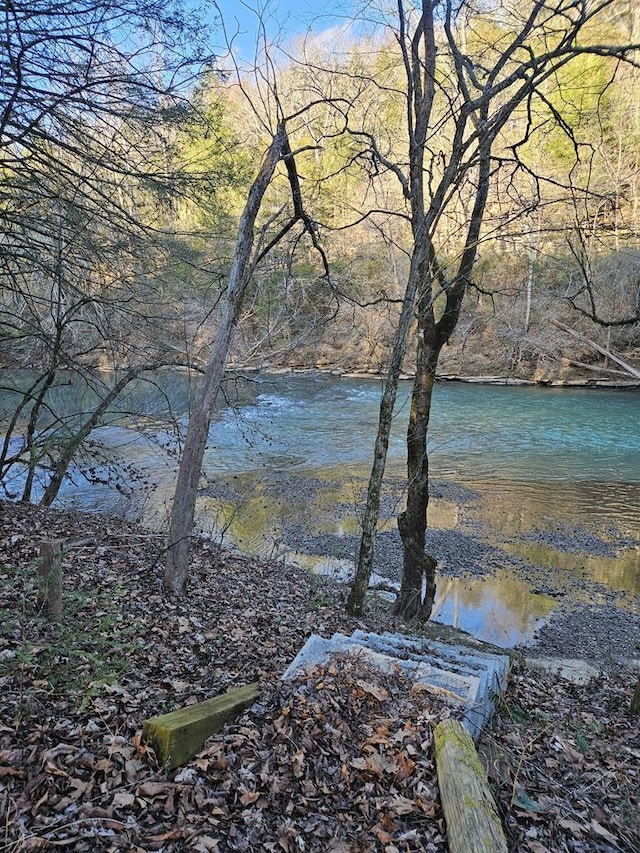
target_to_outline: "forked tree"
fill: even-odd
[[[407,203],[411,230],[410,265],[393,351],[384,384],[357,566],[347,606],[352,614],[361,614],[372,568],[381,490],[399,376],[412,324],[417,326],[416,364],[407,437],[407,504],[397,521],[404,552],[402,584],[394,612],[406,618],[429,619],[434,601],[436,560],[425,549],[429,495],[429,459],[427,449],[432,398],[439,356],[456,327],[466,291],[471,287],[492,183],[505,175],[508,186],[542,180],[527,164],[526,151],[535,145],[536,135],[554,124],[566,134],[579,161],[580,151],[572,129],[552,94],[558,78],[589,55],[616,62],[634,62],[638,45],[617,41],[616,0],[559,0],[551,5],[543,0],[493,0],[480,4],[459,0],[425,0],[415,5],[398,0],[395,18],[390,24],[403,68],[407,148],[404,159],[393,159],[379,148],[375,135],[364,130],[353,131],[366,142],[368,158],[382,171],[396,175]],[[442,221],[464,192],[468,219],[460,224],[460,243],[453,247],[443,237]]]

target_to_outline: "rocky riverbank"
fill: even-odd
[[[463,320],[447,345],[440,354],[437,375],[442,380],[514,385],[532,384],[558,386],[595,387],[640,387],[640,362],[634,334],[621,339],[615,353],[608,351],[611,343],[602,329],[589,325],[582,335],[574,329],[575,317],[564,318],[570,325],[548,321],[527,337],[504,325],[501,317],[491,314]],[[292,349],[283,349],[269,360],[249,347],[251,355],[245,359],[241,350],[236,354],[237,366],[271,372],[320,370],[337,376],[380,377],[386,374],[395,326],[391,318],[366,309],[358,312],[358,320],[348,312],[339,311],[330,324],[320,326]],[[413,344],[409,343],[403,366],[405,378],[411,378],[415,367]]]
[[[478,511],[478,494],[471,488],[444,481],[432,484],[432,502],[443,501],[456,506],[457,526],[448,528],[429,527],[427,534],[427,546],[431,554],[437,555],[442,584],[448,578],[474,578],[489,577],[498,570],[506,571],[529,586],[535,594],[554,598],[562,603],[521,650],[529,654],[578,658],[614,667],[640,659],[640,590],[617,590],[591,578],[585,573],[553,570],[517,556],[509,548],[513,541],[489,526]],[[640,541],[610,529],[605,533],[575,525],[535,530],[528,538],[558,553],[572,553],[578,560],[597,556],[612,558],[622,549],[634,552],[640,548]],[[358,535],[310,534],[301,523],[284,523],[283,544],[294,552],[319,556],[327,555],[352,561],[357,551]],[[398,587],[402,568],[402,545],[396,528],[378,533],[374,565],[378,588],[390,590]],[[404,485],[401,481],[387,480],[380,514],[391,519],[398,510]],[[309,500],[321,485],[317,479],[299,477],[280,482],[280,488],[291,489]],[[338,506],[334,508],[337,516],[344,509]]]
[[[507,370],[491,374],[439,371],[436,378],[440,382],[459,382],[463,383],[505,386],[536,386],[589,388],[634,389],[640,388],[640,380],[623,371],[603,369],[594,373],[577,368],[554,371],[534,372],[524,375]],[[367,368],[352,364],[343,368],[310,361],[301,362],[295,359],[282,363],[263,362],[259,368],[250,363],[235,363],[232,371],[240,374],[263,373],[270,375],[290,374],[324,374],[340,378],[374,380],[383,380],[386,374],[382,369],[373,367]],[[410,370],[401,373],[399,378],[404,381],[413,379],[414,375]]]

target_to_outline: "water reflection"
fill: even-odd
[[[568,572],[582,570],[584,575],[594,582],[621,593],[627,593],[630,598],[640,596],[640,550],[636,548],[625,550],[613,557],[581,555],[561,552],[544,545],[521,542],[505,545],[505,550],[525,559],[535,565]]]
[[[483,503],[482,515],[489,523],[508,535],[516,535],[535,528],[560,523],[572,526],[579,525],[595,528],[606,534],[609,529],[634,539],[640,539],[640,483],[582,481],[576,482],[491,481],[475,481],[470,485],[479,492]]]
[[[434,604],[433,619],[461,629],[483,640],[507,648],[522,642],[531,636],[536,627],[559,605],[554,598],[540,594],[532,595],[530,586],[507,571],[502,571],[479,579],[453,578],[441,578],[438,583],[438,593]]]
[[[636,543],[640,540],[640,443],[638,436],[640,393],[480,386],[444,383],[436,388],[430,446],[432,475],[451,483],[464,483],[477,493],[432,499],[428,517],[432,528],[457,532],[467,530],[503,550],[505,565],[517,558],[536,570],[518,573],[492,559],[490,575],[480,578],[442,578],[437,603],[439,617],[499,644],[529,635],[536,623],[555,606],[555,600],[534,591],[571,587],[572,595],[585,579],[631,598],[639,594],[640,556]],[[206,473],[214,478],[213,487],[199,498],[197,524],[202,532],[246,552],[292,560],[337,574],[351,571],[378,412],[381,384],[374,381],[347,381],[329,377],[259,377],[239,390],[240,407],[220,409],[212,425],[205,461]],[[190,377],[168,371],[153,378],[155,383],[137,382],[111,420],[91,436],[106,467],[96,469],[105,484],[85,483],[77,470],[61,489],[59,505],[119,513],[161,529],[165,526],[176,475],[175,441],[163,420],[173,411],[181,425],[188,407]],[[389,475],[404,478],[406,411],[410,385],[400,387],[398,411],[390,441]],[[55,403],[74,413],[93,405],[85,389],[66,384],[55,390]],[[381,529],[393,530],[402,502],[402,490],[387,494],[381,512]],[[593,536],[594,546],[568,551],[558,547],[560,537],[583,527]],[[109,472],[115,464],[139,473],[125,484],[132,491],[115,489]],[[136,433],[131,411],[143,412],[145,429]],[[320,547],[327,540],[340,553],[328,556]],[[0,413],[14,404],[0,395]],[[314,555],[302,546],[313,537]],[[612,553],[596,550],[599,539]]]
[[[620,536],[640,538],[637,519],[623,516],[624,535],[616,526],[617,518],[604,504],[594,513],[592,502],[596,483],[551,488],[547,485],[530,483],[473,484],[460,491],[453,483],[434,489],[429,514],[431,528],[463,532],[477,541],[491,544],[504,559],[492,557],[483,576],[439,577],[434,619],[460,628],[494,644],[509,647],[531,637],[536,627],[558,607],[565,595],[588,600],[596,584],[620,594],[630,605],[640,592],[640,549],[626,538],[619,554]],[[282,559],[347,582],[352,574],[359,533],[358,509],[361,504],[364,480],[352,474],[345,480],[345,470],[324,468],[307,476],[289,474],[275,483],[266,478],[248,474],[232,478],[235,500],[223,492],[228,486],[217,484],[222,496],[202,496],[197,503],[201,531],[250,554]],[[385,503],[382,527],[392,530],[403,496],[394,492]],[[544,541],[526,540],[535,531]],[[640,488],[627,486],[626,497]],[[454,574],[457,567],[453,558],[448,566]],[[458,491],[458,501],[451,499],[450,490]],[[598,495],[610,488],[600,483]],[[597,545],[598,553],[584,553]],[[625,491],[616,483],[616,495]],[[518,558],[509,566],[509,557]]]

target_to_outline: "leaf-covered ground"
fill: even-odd
[[[525,667],[512,677],[507,693],[489,730],[481,737],[480,752],[497,796],[505,828],[513,850],[537,853],[568,851],[575,853],[622,851],[633,853],[640,851],[640,718],[630,716],[630,702],[637,673],[618,671],[581,686],[550,678]]]
[[[328,635],[338,630],[391,628],[391,618],[380,610],[361,623],[345,616],[343,588],[282,564],[253,561],[200,542],[193,549],[191,592],[183,600],[164,600],[160,583],[161,538],[118,520],[0,502],[0,851],[38,850],[217,851],[447,851],[432,755],[432,725],[453,711],[396,676],[383,677],[349,660],[339,660],[288,685],[279,677],[312,631]],[[514,673],[506,698],[481,745],[512,851],[640,851],[640,725],[628,712],[633,685],[629,673],[616,672],[581,689],[523,669]],[[171,773],[162,768],[140,736],[144,719],[257,680],[263,689],[258,703],[212,739],[191,763]],[[35,567],[40,540],[57,538],[66,542],[64,613],[59,624],[48,623],[38,611]]]

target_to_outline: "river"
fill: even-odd
[[[446,382],[435,388],[430,445],[431,473],[435,483],[429,521],[435,532],[465,533],[464,547],[477,547],[499,539],[500,550],[487,558],[492,570],[486,575],[455,571],[455,553],[436,554],[445,571],[439,583],[438,618],[505,646],[526,638],[558,605],[557,587],[578,576],[589,580],[588,594],[612,592],[633,608],[640,590],[640,395],[639,391],[493,386]],[[319,374],[256,376],[238,386],[238,406],[223,406],[214,419],[205,460],[207,484],[197,505],[200,531],[251,553],[275,556],[340,576],[349,573],[357,541],[358,515],[371,458],[381,388],[380,381],[337,378]],[[184,427],[188,385],[185,374],[167,373],[155,377],[155,384],[139,382],[122,403],[120,417],[93,435],[115,462],[133,466],[129,493],[83,482],[78,473],[63,487],[58,504],[96,511],[114,511],[162,527],[175,475],[175,439],[164,423],[169,411]],[[410,383],[402,382],[389,450],[388,470],[392,486],[383,507],[383,531],[390,535],[402,496],[404,446]],[[142,432],[132,430],[132,411],[146,412]],[[521,571],[519,563],[533,568]]]

